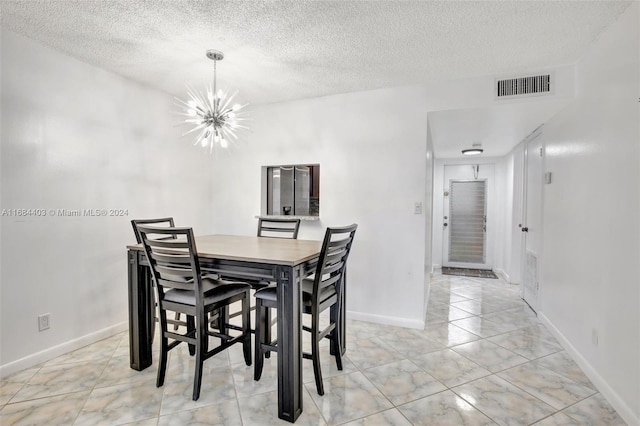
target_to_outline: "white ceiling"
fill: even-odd
[[[239,99],[255,104],[275,102],[387,87],[410,85],[449,79],[519,72],[574,63],[604,29],[608,26],[630,5],[628,1],[317,1],[111,0],[1,0],[1,25],[84,61],[177,96],[184,97],[186,83],[199,88],[212,80],[212,62],[204,56],[208,48],[225,52],[225,59],[217,65],[219,86],[240,89]],[[484,120],[468,117],[475,111],[461,111],[457,113],[434,115],[435,120],[463,120],[471,132],[493,134]],[[447,141],[441,141],[434,134],[434,146],[437,156],[444,154]],[[504,124],[498,112],[476,111]],[[496,153],[505,151],[503,147],[496,147]],[[536,121],[526,112],[527,121]],[[472,122],[482,126],[474,130]]]
[[[437,153],[437,158],[457,158],[462,156],[461,151],[472,147],[473,143],[480,143],[484,151],[483,156],[498,157],[505,155],[534,130],[549,119],[569,102],[568,98],[557,100],[542,100],[503,105],[484,108],[430,112],[428,116],[432,136],[434,143],[438,142]]]

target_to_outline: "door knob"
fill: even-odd
[[[528,227],[522,227],[521,231],[524,232],[528,232]]]

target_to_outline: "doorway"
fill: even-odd
[[[491,181],[493,177],[493,164],[488,164],[445,165],[444,175],[443,232],[443,267],[479,269],[492,269],[492,241],[489,222],[489,190]]]

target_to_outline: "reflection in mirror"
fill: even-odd
[[[267,215],[319,216],[319,192],[320,166],[316,164],[308,164],[304,165],[267,166]]]

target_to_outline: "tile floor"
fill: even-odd
[[[621,419],[519,297],[519,289],[500,280],[433,275],[426,330],[413,330],[349,320],[348,326],[348,350],[343,371],[337,371],[325,345],[323,356],[325,394],[322,398],[316,393],[310,361],[304,361],[304,412],[296,423],[302,425],[588,425],[625,425]],[[277,402],[275,356],[267,360],[261,381],[253,382],[251,368],[244,365],[240,348],[236,346],[206,361],[201,398],[196,402],[191,400],[193,360],[182,347],[174,350],[170,357],[165,385],[159,389],[155,387],[155,365],[140,373],[129,368],[127,335],[123,333],[0,380],[0,425],[61,425],[256,425],[287,424],[277,419]]]

